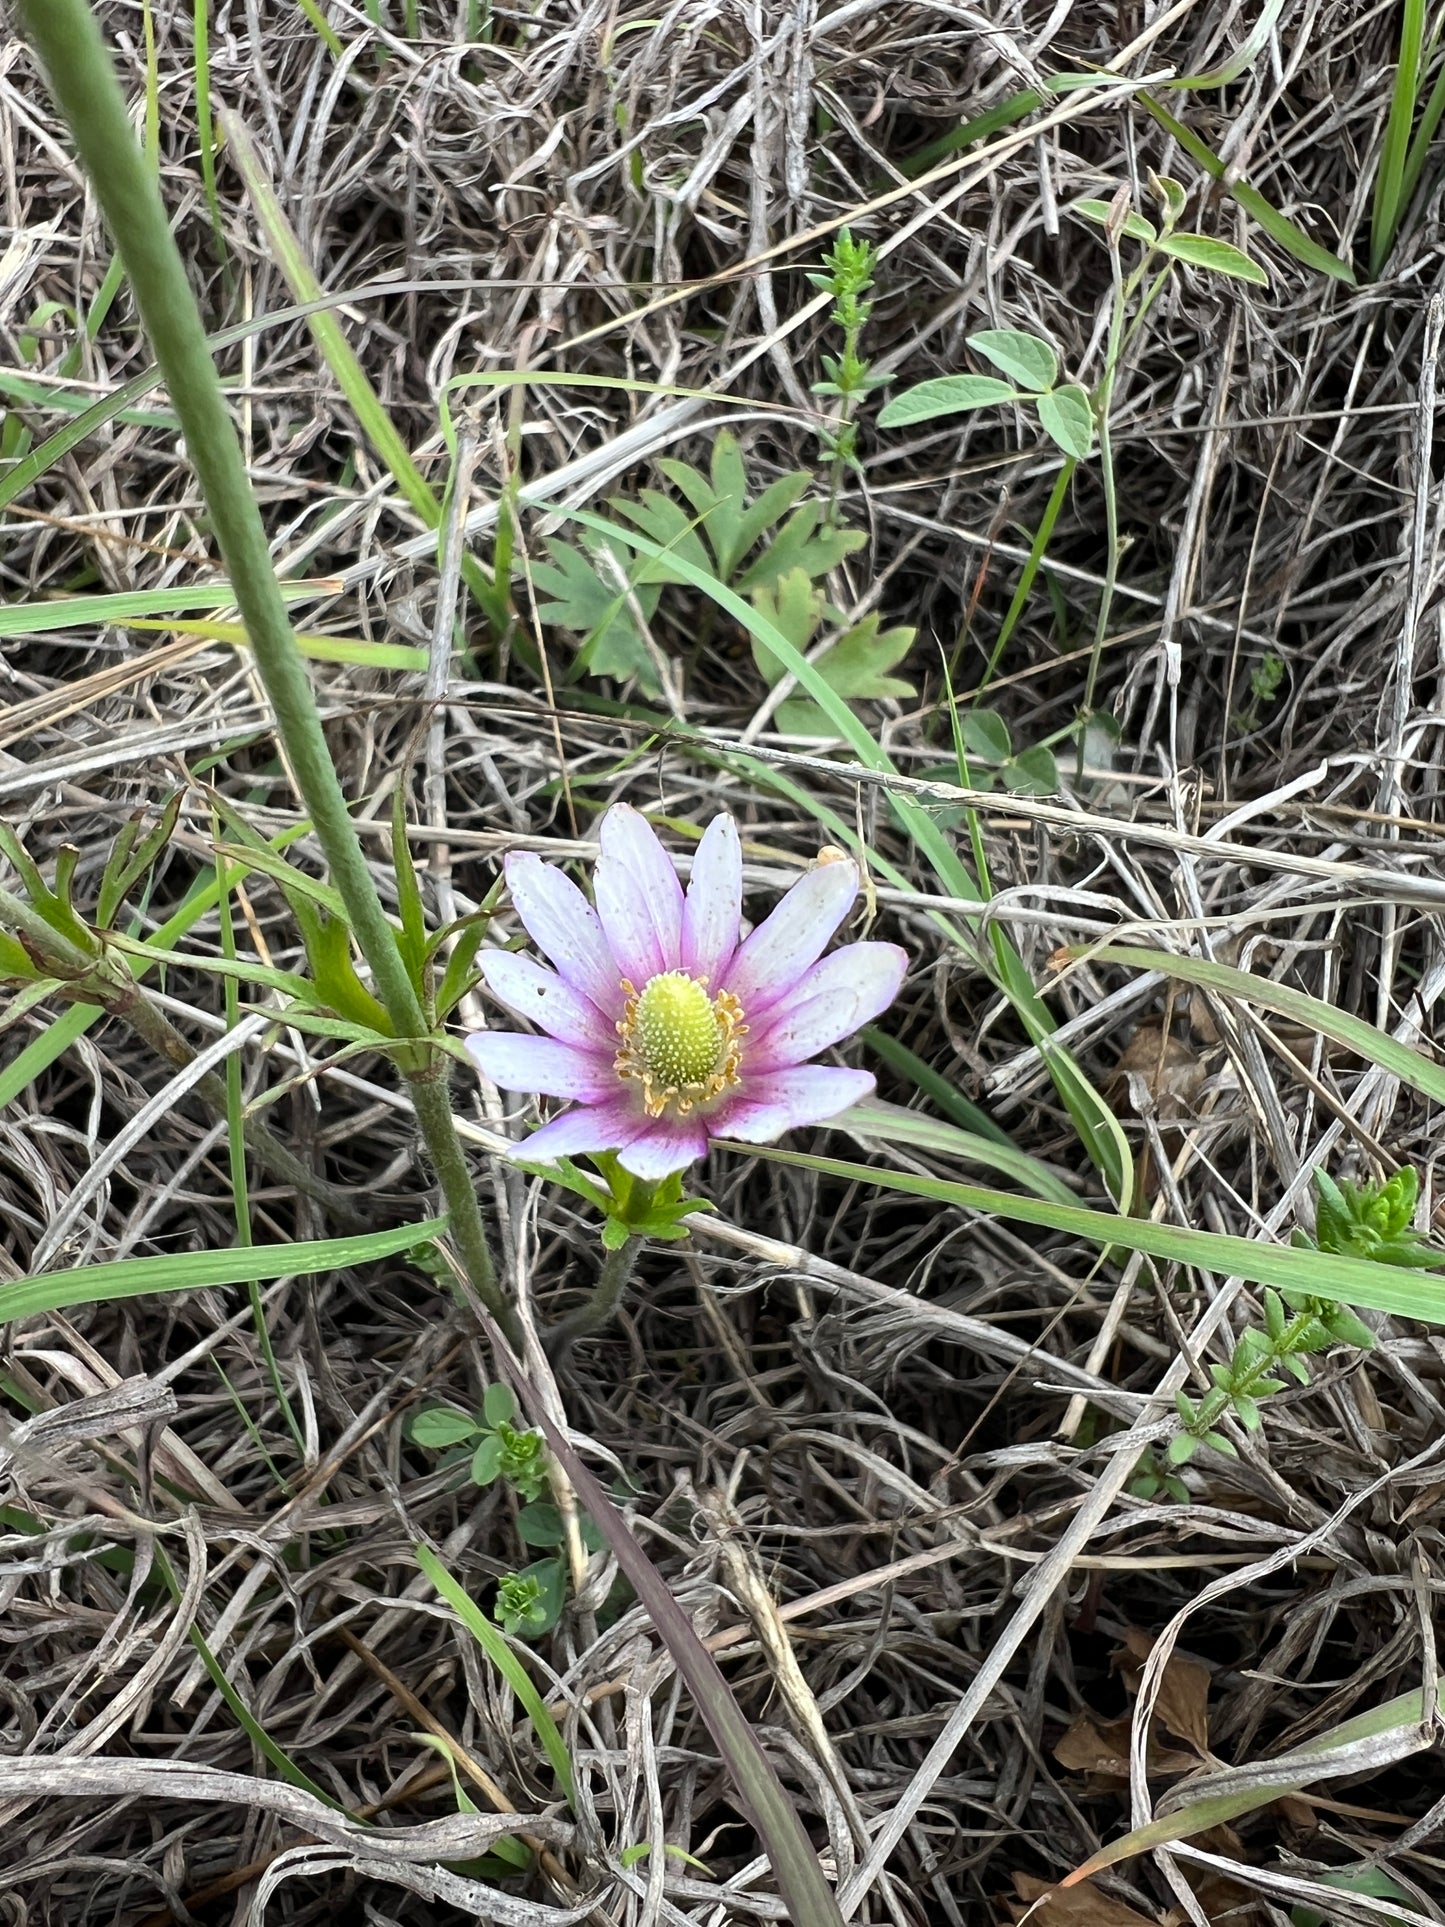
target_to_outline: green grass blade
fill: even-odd
[[[333,1239],[158,1256],[85,1266],[23,1278],[0,1285],[0,1325],[37,1314],[96,1302],[111,1302],[148,1294],[198,1289],[323,1272],[395,1256],[446,1231],[446,1219],[433,1219],[415,1225]]]
[[[229,1169],[238,1247],[253,1245],[245,1133],[245,1106],[240,1052],[231,1051],[225,1061],[225,1087]],[[307,1441],[289,1400],[277,1360],[258,1280],[247,1280],[253,1324],[276,1402],[304,1462]],[[240,961],[236,945],[226,858],[222,850],[216,846],[212,863],[217,889],[222,958],[231,965]],[[239,983],[229,975],[222,981],[226,1029],[233,1032],[240,1021]],[[218,846],[220,838],[219,818],[212,812],[212,843]],[[249,1425],[244,1405],[237,1399],[238,1408]]]
[[[309,317],[310,330],[368,441],[389,470],[401,494],[429,529],[438,528],[441,518],[440,502],[414,462],[332,311],[321,306]],[[268,243],[287,282],[298,302],[322,302],[324,295],[240,120],[223,110],[221,120],[227,144],[249,192]]]
[[[345,45],[323,16],[315,0],[296,0],[296,4],[335,59],[341,59],[345,52]]]
[[[1202,74],[1181,76],[1163,83],[1169,89],[1198,91],[1215,90],[1226,86],[1251,66],[1268,44],[1288,0],[1266,0],[1245,38],[1220,66]]]
[[[1441,70],[1435,82],[1419,120],[1406,161],[1401,186],[1401,207],[1406,209],[1413,201],[1433,142],[1445,113],[1445,70]]]
[[[1395,1739],[1398,1759],[1429,1747],[1434,1724],[1426,1709],[1424,1689],[1415,1689],[1325,1731],[1287,1756],[1298,1772],[1286,1780],[1280,1776],[1280,1761],[1265,1761],[1266,1772],[1248,1765],[1209,1774],[1210,1789],[1190,1798],[1187,1781],[1178,1794],[1185,1804],[1108,1844],[1069,1874],[1061,1884],[1066,1888],[1120,1862],[1232,1820],[1334,1775],[1360,1771],[1359,1760],[1334,1763],[1332,1757],[1363,1741]],[[1445,1675],[1436,1681],[1436,1705],[1445,1712]],[[1239,1782],[1237,1789],[1227,1785],[1232,1779]]]
[[[210,97],[209,21],[210,0],[193,0],[193,32],[195,87],[200,167],[204,194],[209,214],[218,258],[224,266],[227,260],[224,230],[217,187],[215,160],[215,127]]]
[[[909,1049],[886,1032],[868,1026],[861,1034],[866,1045],[893,1069],[906,1078],[924,1095],[965,1131],[987,1139],[998,1145],[1013,1148],[1013,1140],[988,1114],[957,1091],[949,1081]]]
[[[353,637],[297,633],[296,641],[308,659],[375,669],[388,669],[411,673],[425,673],[429,654],[422,648]],[[245,648],[248,640],[243,624],[189,619],[168,621],[133,618],[125,625],[137,631],[174,634],[191,634]]]
[[[5,1108],[68,1048],[82,1036],[102,1013],[99,1007],[77,1004],[70,1007],[40,1036],[31,1040],[9,1064],[0,1069],[0,1109]]]
[[[0,370],[0,396],[19,406],[35,411],[62,412],[76,415],[89,414],[94,405],[92,396],[68,388],[55,381],[39,382],[9,370]],[[161,428],[171,433],[179,432],[179,419],[163,409],[146,410],[124,406],[115,412],[114,418],[132,425]]]
[[[532,1680],[499,1630],[495,1627],[429,1548],[419,1544],[415,1549],[418,1565],[441,1597],[446,1600],[510,1687],[528,1716],[569,1805],[576,1805],[572,1763],[565,1741]]]
[[[252,146],[243,124],[233,114],[222,112],[222,126],[253,201],[264,232],[284,276],[297,300],[308,306],[311,332],[367,439],[390,472],[400,494],[429,530],[441,530],[444,504],[417,467],[336,318]],[[461,559],[461,576],[494,630],[505,626],[506,583],[491,583],[473,555],[464,550]]]
[[[1075,1236],[1104,1250],[1126,1250],[1275,1288],[1322,1297],[1432,1324],[1445,1324],[1445,1278],[1351,1257],[1207,1232],[913,1174],[761,1146],[726,1146],[743,1154],[819,1172],[858,1185],[878,1187]]]
[[[1069,1204],[1075,1203],[1074,1193],[1056,1176],[1028,1154],[1014,1147],[895,1105],[876,1100],[863,1100],[829,1121],[829,1126],[870,1145],[886,1148],[889,1144],[908,1144],[992,1169],[1008,1176],[1038,1196]]]
[[[63,596],[38,602],[0,604],[0,640],[78,628],[91,629],[109,625],[124,626],[131,618],[168,615],[185,610],[234,607],[234,596],[230,585],[223,578],[207,584],[169,587],[110,594]],[[297,600],[326,593],[329,584],[300,581],[280,585],[288,600]]]
[[[905,178],[913,179],[965,148],[987,139],[1013,125],[1045,104],[1048,99],[1063,96],[1082,87],[1099,84],[1099,73],[1061,73],[1046,80],[1042,89],[1025,89],[975,117],[911,155],[898,166]]]
[[[1404,0],[1399,56],[1392,86],[1391,104],[1375,182],[1372,213],[1370,262],[1372,278],[1380,276],[1393,246],[1403,209],[1403,186],[1418,95],[1425,34],[1425,0]]]
[[[244,1732],[285,1781],[307,1792],[331,1809],[340,1812],[347,1811],[336,1799],[307,1775],[254,1717],[230,1682],[198,1626],[192,1624],[188,1637],[212,1683]],[[163,1545],[157,1539],[153,1549],[158,1573],[164,1585],[178,1603],[183,1590]]]

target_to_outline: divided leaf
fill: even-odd
[[[841,528],[824,521],[820,504],[805,501],[782,525],[772,542],[732,586],[751,597],[759,588],[775,586],[786,573],[799,569],[815,582],[830,573],[844,558],[866,544],[865,532]]]
[[[913,628],[881,629],[881,618],[874,613],[845,631],[815,663],[816,671],[846,701],[912,696],[915,686],[888,674],[906,655],[917,633]],[[753,598],[758,609],[802,653],[808,649],[825,616],[834,615],[802,569],[784,575],[775,592],[758,589]],[[786,734],[832,736],[836,729],[812,700],[801,697],[783,701],[775,715],[776,726]],[[783,666],[756,638],[752,648],[758,669],[770,686],[782,679]]]
[[[558,538],[547,540],[552,563],[534,562],[533,575],[537,588],[551,599],[539,605],[539,618],[585,637],[578,652],[578,669],[584,673],[626,680],[636,677],[651,691],[657,688],[655,669],[621,582],[635,580],[636,560],[623,546],[595,537],[588,541],[588,552]],[[638,584],[632,591],[645,619],[650,621],[660,596],[659,586]]]

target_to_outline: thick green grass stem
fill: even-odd
[[[196,303],[158,189],[134,141],[120,84],[87,0],[18,0],[19,18],[41,61],[118,249],[202,487],[217,541],[291,767],[356,937],[399,1038],[423,1039],[429,1029],[351,819],[270,557],[267,540]],[[453,1235],[477,1294],[497,1316],[505,1313],[475,1195],[435,1067],[425,1061],[414,1083],[417,1116],[446,1198]]]

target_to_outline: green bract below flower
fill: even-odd
[[[716,816],[700,839],[687,892],[645,817],[618,803],[602,819],[593,906],[560,870],[527,853],[509,857],[505,874],[519,919],[555,968],[506,951],[484,951],[479,963],[491,994],[545,1035],[485,1032],[466,1041],[484,1076],[503,1088],[569,1100],[577,1106],[546,1124],[527,1141],[528,1155],[543,1159],[612,1151],[635,1177],[655,1182],[703,1157],[713,1136],[768,1143],[789,1129],[830,1120],[875,1089],[871,1073],[807,1062],[869,1022],[895,999],[906,971],[907,955],[896,945],[865,941],[821,955],[857,898],[860,873],[851,858],[821,861],[795,884],[760,926],[743,936],[741,847],[732,816]]]

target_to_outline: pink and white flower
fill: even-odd
[[[574,1106],[529,1136],[526,1152],[539,1160],[611,1151],[634,1176],[655,1182],[704,1156],[713,1136],[763,1144],[796,1127],[828,1121],[875,1089],[871,1073],[807,1062],[878,1015],[898,994],[908,959],[897,945],[861,941],[822,955],[858,895],[859,869],[848,857],[821,862],[793,885],[764,922],[742,935],[742,862],[737,826],[730,815],[714,817],[698,846],[687,891],[646,818],[620,803],[602,818],[593,905],[562,871],[531,854],[512,854],[504,865],[512,902],[525,928],[554,968],[510,952],[487,949],[478,961],[495,1000],[545,1034],[482,1032],[466,1041],[483,1074],[500,1088],[569,1100]]]

